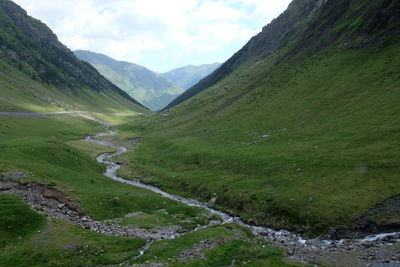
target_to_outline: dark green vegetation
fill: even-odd
[[[202,79],[210,74],[218,68],[222,64],[218,63],[213,63],[211,64],[207,64],[196,66],[191,65],[175,69],[167,72],[163,74],[166,78],[173,82],[185,90],[188,89],[197,83]]]
[[[0,0],[0,111],[51,111],[76,109],[114,113],[146,112],[146,109],[124,92],[103,77],[90,65],[77,59],[69,49],[59,42],[57,38],[47,26],[34,18],[28,16],[24,10],[9,0]]]
[[[45,218],[30,209],[26,204],[19,200],[18,196],[8,195],[0,195],[0,248],[3,248],[9,242],[18,238],[26,237],[41,228],[41,227],[45,222]]]
[[[150,249],[141,258],[129,263],[143,263],[147,262],[164,263],[168,263],[168,266],[230,266],[233,262],[237,266],[296,266],[287,264],[282,261],[282,251],[263,242],[255,240],[247,230],[234,225],[227,225],[225,226],[209,227],[200,231],[188,234],[172,240],[162,241],[154,243]],[[184,259],[179,256],[186,251],[191,251],[193,256],[196,251],[198,256],[191,259]],[[199,245],[205,242],[212,244],[208,247]],[[199,258],[199,254],[203,254],[204,259]]]
[[[163,108],[175,98],[183,92],[181,88],[163,76],[136,64],[125,62],[117,61],[104,55],[86,51],[79,50],[74,52],[78,58],[91,64],[104,76],[131,96],[139,101],[144,105],[152,110],[159,110]]]
[[[326,233],[328,228],[357,228],[357,219],[376,204],[400,193],[400,181],[398,177],[400,165],[400,36],[400,0],[374,1],[346,0],[322,2],[323,1],[293,1],[288,10],[249,42],[245,47],[213,74],[188,91],[194,96],[167,112],[119,127],[121,131],[143,136],[136,150],[130,154],[130,169],[121,172],[135,174],[139,177],[146,177],[145,181],[173,192],[208,200],[216,193],[217,207],[240,215],[250,222],[294,230],[311,235]],[[393,226],[398,228],[400,221],[393,221]],[[272,35],[278,31],[283,34]]]
[[[16,197],[11,195],[0,195],[0,239],[0,266],[97,266],[100,264],[108,264],[119,263],[136,255],[139,248],[144,245],[144,240],[105,236],[91,231],[81,229],[60,221],[46,221],[45,217],[34,212],[24,203]]]

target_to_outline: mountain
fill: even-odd
[[[165,108],[170,108],[186,100],[213,85],[230,74],[246,61],[253,57],[265,58],[267,56],[272,54],[286,36],[290,39],[294,38],[287,34],[299,26],[297,25],[311,15],[319,6],[323,4],[326,0],[307,0],[300,2],[295,1],[291,3],[286,11],[277,18],[272,21],[268,26],[263,27],[262,31],[251,39],[247,44],[227,61],[216,71],[202,80],[177,98]]]
[[[131,157],[136,160],[130,164],[139,177],[147,177],[145,182],[204,201],[213,200],[218,208],[240,216],[249,222],[281,229],[290,229],[307,235],[316,236],[330,232],[332,237],[339,238],[349,232],[370,233],[400,229],[400,211],[399,207],[400,181],[398,177],[400,160],[400,0],[369,1],[359,0],[294,0],[285,12],[275,19],[218,69],[179,97],[162,113],[138,123],[124,126],[119,130],[141,132],[143,138]]]
[[[390,21],[390,19],[396,18],[395,11],[388,11],[385,6],[393,6],[396,2],[389,1],[385,1],[377,8],[382,8],[382,13],[389,13],[390,17],[386,19],[379,17],[383,15],[374,13],[376,7],[368,7],[361,5],[360,9],[365,8],[363,16],[374,15],[377,21],[369,21],[368,24],[364,24],[364,18],[356,20],[358,10],[355,8],[351,10],[346,10],[347,7],[356,5],[356,1],[347,1],[341,0],[334,4],[330,1],[324,0],[306,0],[301,2],[293,1],[285,12],[275,19],[268,25],[264,27],[260,33],[252,38],[247,44],[226,62],[215,72],[205,78],[169,104],[167,108],[170,108],[186,100],[218,82],[230,74],[242,64],[252,58],[258,58],[261,60],[275,53],[278,47],[284,44],[288,46],[298,40],[306,34],[310,35],[311,39],[303,38],[302,43],[297,45],[310,45],[314,42],[319,42],[325,46],[331,42],[344,37],[350,37],[353,33],[349,30],[359,30],[358,36],[362,39],[363,34],[367,34],[371,35],[373,31],[378,31],[386,26]],[[330,6],[338,7],[342,14],[335,10],[334,15],[322,14],[311,23],[308,23],[309,29],[311,24],[316,27],[315,31],[305,32],[305,20],[313,15],[321,6],[325,5],[328,1],[326,8]],[[331,23],[336,23],[342,20],[346,20],[354,25],[347,25],[350,29],[340,27],[336,24],[336,28],[332,27]],[[328,30],[335,29],[330,35],[326,34]],[[319,34],[325,35],[324,39],[320,38]],[[379,18],[384,22],[378,22]],[[328,21],[321,21],[328,18]]]
[[[79,50],[74,52],[78,58],[89,63],[93,66],[102,74],[113,83],[121,88],[131,96],[139,101],[144,105],[152,110],[159,110],[165,107],[166,105],[183,92],[183,90],[168,80],[163,76],[149,70],[142,66],[128,62],[118,61],[104,55],[82,50]]]
[[[175,69],[165,73],[163,75],[168,79],[182,88],[186,90],[194,85],[202,79],[210,74],[214,71],[221,66],[221,63],[214,63],[210,64],[207,64],[196,66],[191,65]]]
[[[77,59],[70,50],[58,41],[57,37],[46,25],[31,17],[19,6],[8,0],[0,0],[0,77],[1,89],[0,109],[4,111],[21,110],[54,110],[79,109],[112,113],[117,112],[147,112],[144,107],[102,76],[90,65]]]

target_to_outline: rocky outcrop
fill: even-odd
[[[354,229],[336,230],[332,230],[331,237],[336,239],[349,238],[361,238],[370,235],[385,232],[400,232],[400,195],[396,195],[387,199],[382,202],[375,205],[366,211],[355,223],[356,227]]]

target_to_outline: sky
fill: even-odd
[[[243,46],[250,38],[260,32],[262,28],[286,9],[291,0],[13,0],[28,12],[32,16],[47,24],[58,36],[59,40],[72,50],[82,49],[104,54],[118,60],[132,62],[146,67],[154,71],[163,72],[186,65],[197,65],[216,62],[224,62]]]

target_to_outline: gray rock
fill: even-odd
[[[215,197],[211,198],[207,203],[208,208],[209,207],[213,207],[216,203],[217,199],[217,197]]]
[[[4,174],[3,173],[3,177],[0,177],[0,180],[7,181],[18,181],[27,177],[29,176],[23,172],[19,171],[12,171]]]
[[[264,134],[264,136],[263,134],[261,138],[264,140],[268,140],[267,139],[271,138],[271,135]]]

